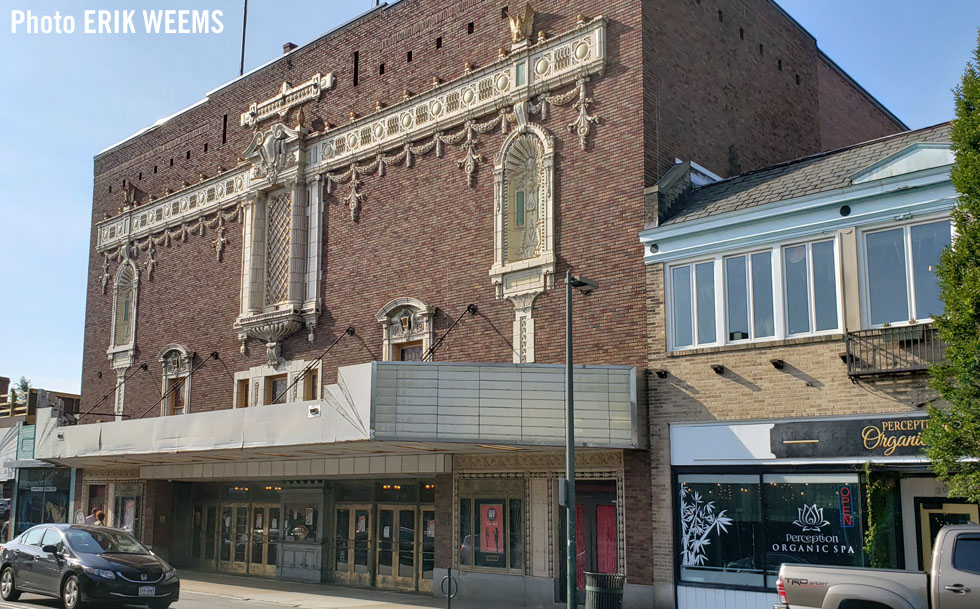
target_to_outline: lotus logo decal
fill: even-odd
[[[792,523],[801,527],[803,532],[813,531],[819,533],[822,528],[830,523],[823,518],[823,508],[819,507],[815,504],[809,506],[805,505],[802,507],[798,508],[798,519]]]

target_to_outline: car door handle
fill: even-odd
[[[963,594],[971,592],[971,589],[967,587],[962,584],[955,584],[951,585],[945,586],[945,590],[952,592],[956,594]]]

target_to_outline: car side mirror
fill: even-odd
[[[57,554],[58,552],[58,547],[55,545],[45,545],[41,548],[43,552],[50,554]]]

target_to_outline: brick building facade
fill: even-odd
[[[956,197],[948,176],[953,160],[947,124],[887,137],[751,172],[731,179],[693,186],[689,165],[678,165],[647,193],[651,223],[641,234],[647,260],[649,387],[654,514],[671,514],[654,522],[654,568],[658,606],[700,608],[775,604],[775,574],[783,561],[920,570],[927,567],[937,523],[976,517],[978,506],[952,501],[930,472],[919,441],[927,406],[938,399],[926,384],[928,365],[942,360],[943,349],[929,320],[942,309],[934,272],[940,251],[951,239],[949,213]],[[692,529],[704,524],[710,545],[694,547]],[[865,551],[864,531],[873,524],[878,532],[873,550]],[[830,541],[788,543],[809,533]]]
[[[489,588],[527,605],[561,600],[563,516],[554,499],[561,465],[561,382],[563,301],[553,279],[569,269],[597,279],[602,287],[577,306],[582,320],[575,329],[582,397],[582,568],[627,573],[627,605],[648,607],[656,572],[646,416],[648,278],[634,238],[646,221],[645,192],[680,158],[695,159],[717,175],[732,175],[851,141],[894,133],[905,126],[830,62],[809,34],[770,1],[535,2],[532,10],[489,0],[406,0],[380,7],[208,94],[206,98],[96,156],[82,387],[82,421],[40,452],[58,463],[84,468],[82,492],[178,562],[283,577],[424,590],[450,566],[461,571],[462,593],[477,596]],[[237,547],[233,532],[249,523],[264,541]],[[404,556],[391,547],[395,527],[411,531]],[[488,550],[489,530],[509,543]],[[166,517],[174,502],[195,508]]]

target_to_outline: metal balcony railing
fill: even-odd
[[[945,362],[945,344],[939,339],[937,330],[931,323],[910,326],[887,327],[851,332],[846,335],[846,350],[845,357],[848,375],[853,378],[858,378],[875,376],[908,374],[927,370],[931,365]]]

